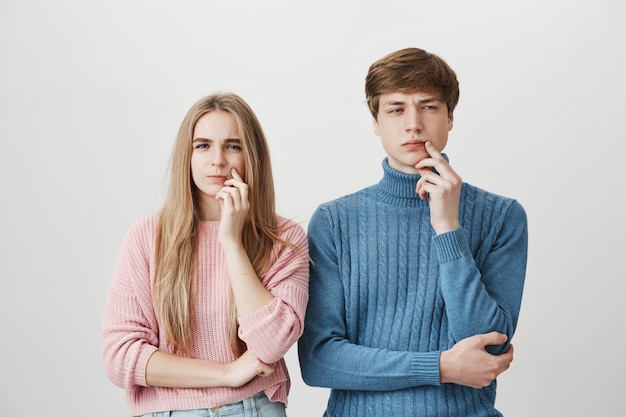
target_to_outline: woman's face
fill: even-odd
[[[224,185],[225,180],[232,178],[232,169],[236,169],[241,176],[245,176],[245,164],[242,141],[240,137],[235,119],[230,113],[222,110],[216,110],[207,113],[199,118],[194,129],[192,142],[191,171],[193,181],[199,191],[203,201],[214,203],[216,194]]]

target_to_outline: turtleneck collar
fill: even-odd
[[[419,198],[415,191],[417,182],[420,178],[420,174],[407,174],[399,171],[389,166],[387,156],[382,160],[383,177],[379,183],[375,185],[376,192],[380,200],[386,204],[403,207],[428,207],[428,202]],[[444,155],[444,158],[448,159],[447,155]]]

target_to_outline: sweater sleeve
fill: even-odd
[[[138,222],[129,229],[124,238],[120,249],[112,277],[108,286],[104,310],[101,335],[102,339],[102,358],[106,374],[113,383],[121,388],[128,389],[133,386],[146,386],[145,373],[148,360],[158,345],[158,333],[156,320],[152,313],[150,286],[150,264],[149,249],[151,245],[148,238],[151,234],[145,222]]]
[[[439,351],[425,352],[415,352],[395,351],[359,345],[348,339],[346,324],[344,293],[337,255],[341,242],[334,238],[332,221],[328,213],[322,207],[317,209],[310,220],[308,232],[309,245],[312,261],[309,290],[310,296],[306,317],[304,333],[298,344],[298,351],[303,380],[309,385],[346,390],[367,390],[382,391],[402,389],[422,385],[439,385]]]
[[[520,309],[525,275],[527,256],[527,220],[525,212],[521,205],[515,200],[509,200],[509,203],[499,216],[493,229],[488,236],[481,238],[481,244],[474,258],[466,231],[462,228],[433,237],[439,258],[441,288],[445,300],[446,312],[449,318],[450,335],[454,343],[468,336],[495,331],[507,334],[508,342],[501,346],[492,346],[487,349],[493,353],[502,353],[506,351],[516,328]]]
[[[308,300],[309,269],[308,264],[308,244],[305,233],[302,227],[292,222],[283,223],[285,229],[281,237],[287,242],[295,246],[293,248],[283,244],[277,244],[276,250],[272,257],[272,262],[267,272],[262,278],[264,284],[274,297],[274,300],[255,312],[246,316],[239,317],[239,336],[246,343],[249,350],[266,363],[274,363],[281,359],[302,334],[304,326],[304,317]]]

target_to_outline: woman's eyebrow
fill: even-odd
[[[214,140],[209,138],[199,137],[192,139],[192,142],[214,142]],[[225,141],[223,142],[236,143],[241,143],[241,139],[237,138],[227,138],[223,140]]]

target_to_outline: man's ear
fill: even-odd
[[[376,136],[380,136],[378,130],[378,126],[377,119],[373,117],[372,118],[372,123],[374,132]]]
[[[454,116],[453,112],[450,112],[449,114],[448,125],[449,123],[448,131],[451,131],[453,127]]]

